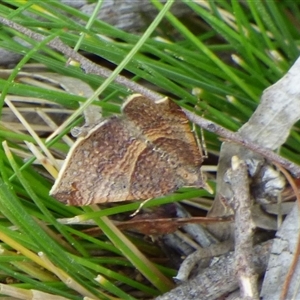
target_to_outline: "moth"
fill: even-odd
[[[200,168],[203,161],[203,156],[198,146],[188,120],[181,108],[177,104],[166,97],[155,102],[139,94],[134,94],[128,98],[122,106],[122,114],[118,116],[113,116],[101,122],[92,128],[86,136],[78,138],[70,150],[55,182],[50,192],[55,198],[67,204],[80,206],[101,203],[131,200],[144,200],[168,194],[184,186],[205,187]]]

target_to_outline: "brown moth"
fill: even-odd
[[[134,94],[122,106],[122,116],[113,116],[103,121],[91,129],[87,136],[79,137],[69,152],[57,179],[49,194],[59,200],[70,205],[87,205],[97,203],[113,202],[131,200],[143,200],[168,194],[184,186],[205,187],[200,169],[203,157],[197,145],[194,135],[191,131],[187,117],[178,105],[167,98],[154,102],[139,94]]]

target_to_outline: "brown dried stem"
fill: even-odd
[[[185,112],[189,120],[206,130],[216,134],[221,137],[228,141],[236,143],[242,145],[267,159],[267,160],[282,166],[286,169],[290,171],[296,178],[300,177],[300,167],[288,160],[278,155],[272,151],[262,147],[241,137],[239,134],[226,129],[209,120],[207,120],[189,111],[184,109],[184,113]]]
[[[205,300],[218,299],[222,296],[237,289],[238,287],[234,263],[235,257],[233,252],[232,252],[220,257],[213,265],[206,269],[194,278],[189,280],[167,293],[155,299],[158,300],[179,300],[183,299],[187,300],[198,299]],[[264,274],[269,258],[272,242],[271,240],[260,245],[254,246],[254,251],[253,262],[255,270],[258,274]]]
[[[98,65],[81,55],[65,44],[58,38],[54,38],[56,39],[51,40],[47,45],[56,50],[62,53],[67,57],[72,59],[80,63],[82,69],[87,73],[95,74],[100,76],[106,78],[110,76],[112,72],[108,69]],[[129,89],[134,92],[140,93],[152,100],[157,100],[161,99],[161,95],[158,94],[120,75],[118,75],[115,82],[123,86],[125,86]],[[21,33],[35,40],[40,42],[44,40],[46,36],[35,32],[16,23],[10,20],[0,16],[0,23],[5,25],[16,30]]]
[[[248,175],[247,166],[245,162],[240,160],[236,155],[232,159],[232,167],[228,173],[233,194],[233,198],[228,202],[235,214],[235,231],[235,265],[240,288],[240,292],[242,299],[259,299],[259,294],[257,286],[257,279],[258,277],[253,264],[253,236],[254,224],[251,215],[251,210],[252,202],[250,198],[249,180]]]
[[[281,157],[270,150],[260,147],[257,145],[244,139],[237,133],[232,132],[222,127],[211,121],[205,119],[187,110],[184,110],[188,118],[193,122],[201,127],[222,137],[229,141],[231,141],[242,145],[261,155],[270,161],[279,164],[289,171],[297,177],[300,177],[300,167],[293,163]],[[74,51],[73,49],[63,43],[59,38],[55,38],[48,43],[50,47],[77,61],[81,64],[82,69],[87,73],[95,74],[105,78],[111,75],[111,71],[92,62],[83,56]],[[160,100],[162,96],[124,77],[119,75],[116,79],[115,82],[123,86],[125,86],[132,91],[143,94],[143,95],[152,100]],[[20,25],[10,20],[0,16],[0,23],[14,29],[39,42],[43,41],[46,37]]]

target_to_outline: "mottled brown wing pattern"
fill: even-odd
[[[55,184],[50,192],[54,197],[63,202],[73,205],[87,205],[93,203],[97,203],[111,201],[114,199],[120,199],[127,200],[130,188],[127,173],[120,171],[126,169],[129,171],[132,166],[132,153],[136,152],[140,144],[137,140],[132,138],[128,130],[123,125],[121,120],[117,117],[113,117],[101,123],[97,126],[85,137],[77,141],[69,152],[64,165]]]
[[[61,201],[73,205],[86,205],[94,203],[112,202],[128,200],[136,200],[152,198],[170,193],[182,186],[194,186],[203,187],[200,166],[202,162],[202,156],[198,149],[193,135],[190,129],[187,118],[178,105],[166,98],[156,103],[140,95],[133,95],[122,106],[123,116],[109,118],[93,128],[86,137],[79,138],[70,151],[55,183],[50,194]]]
[[[202,155],[197,146],[196,140],[191,130],[186,116],[178,105],[166,98],[163,99],[156,103],[142,96],[137,96],[128,99],[123,106],[123,114],[134,124],[132,127],[138,128],[143,138],[149,146],[145,149],[148,153],[142,155],[151,157],[158,152],[159,159],[164,165],[164,172],[162,175],[156,174],[160,179],[162,185],[165,180],[166,191],[163,193],[168,193],[173,191],[182,186],[194,186],[203,187],[203,183],[200,168],[203,160]],[[132,181],[136,177],[141,178],[144,172],[148,173],[148,169],[136,168]],[[157,185],[157,182],[153,180],[153,191]],[[166,172],[173,174],[167,177],[163,174]],[[171,180],[168,185],[168,180]]]

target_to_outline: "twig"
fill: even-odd
[[[189,255],[183,262],[181,265],[177,274],[174,278],[176,281],[183,282],[187,281],[190,274],[195,265],[200,263],[201,260],[207,258],[212,258],[218,256],[220,256],[228,252],[233,249],[233,242],[229,240],[221,243],[215,244],[214,244],[207,248],[202,248]]]
[[[233,193],[233,199],[227,202],[231,206],[235,213],[235,263],[240,289],[242,299],[259,299],[259,294],[257,286],[257,275],[254,269],[252,260],[253,258],[253,233],[254,225],[251,216],[251,205],[248,173],[246,163],[240,160],[237,156],[233,156],[232,161],[232,166],[228,174],[228,175]]]
[[[230,253],[220,257],[217,261],[194,278],[189,280],[167,293],[155,299],[158,300],[192,300],[196,299],[207,300],[217,299],[222,296],[238,288],[237,280],[234,265],[234,253],[230,251]],[[264,273],[268,263],[270,250],[273,242],[271,240],[260,245],[254,246],[254,254],[253,261],[255,270],[259,275]]]
[[[72,59],[80,63],[81,67],[86,73],[90,73],[98,75],[102,77],[106,78],[110,76],[112,72],[108,69],[100,66],[92,62],[88,59],[76,52],[70,47],[63,43],[59,38],[54,38],[56,39],[51,40],[47,45],[56,50],[62,53],[67,57]],[[161,95],[158,94],[120,75],[116,78],[115,82],[121,85],[126,87],[132,91],[142,94],[150,99],[155,100],[161,99]],[[33,39],[40,42],[46,38],[44,35],[37,33],[14,22],[5,18],[0,16],[0,23],[1,23],[20,32]]]
[[[184,111],[190,120],[201,127],[222,137],[228,140],[242,145],[265,157],[268,160],[281,165],[297,177],[300,177],[300,167],[269,150],[261,147],[251,142],[244,139],[237,133],[232,132],[224,128],[211,121],[205,119],[189,111],[184,109]],[[111,71],[92,62],[83,56],[76,52],[71,48],[63,43],[58,37],[47,43],[50,47],[79,62],[83,70],[87,73],[95,74],[105,78],[109,77],[111,75]],[[116,79],[115,82],[135,92],[140,93],[152,100],[160,100],[162,96],[124,77],[119,75]],[[20,32],[33,39],[40,42],[44,40],[45,36],[35,32],[16,23],[0,16],[0,23],[1,23]]]
[[[292,277],[295,273],[299,259],[300,251],[300,234],[298,234],[297,241],[296,249],[294,250],[294,254],[293,259],[290,266],[285,279],[280,297],[280,300],[282,300],[286,299],[286,298],[291,281]],[[295,195],[297,199],[298,209],[300,208],[300,196],[298,188],[293,179],[281,166],[277,166],[283,174],[284,174],[293,190]]]
[[[226,129],[209,120],[207,120],[185,109],[183,109],[189,120],[193,122],[202,128],[206,130],[214,133],[218,135],[231,142],[243,145],[245,147],[261,155],[269,161],[280,165],[291,172],[295,177],[300,178],[300,168],[299,166],[284,158],[271,151],[241,137],[239,134]]]

